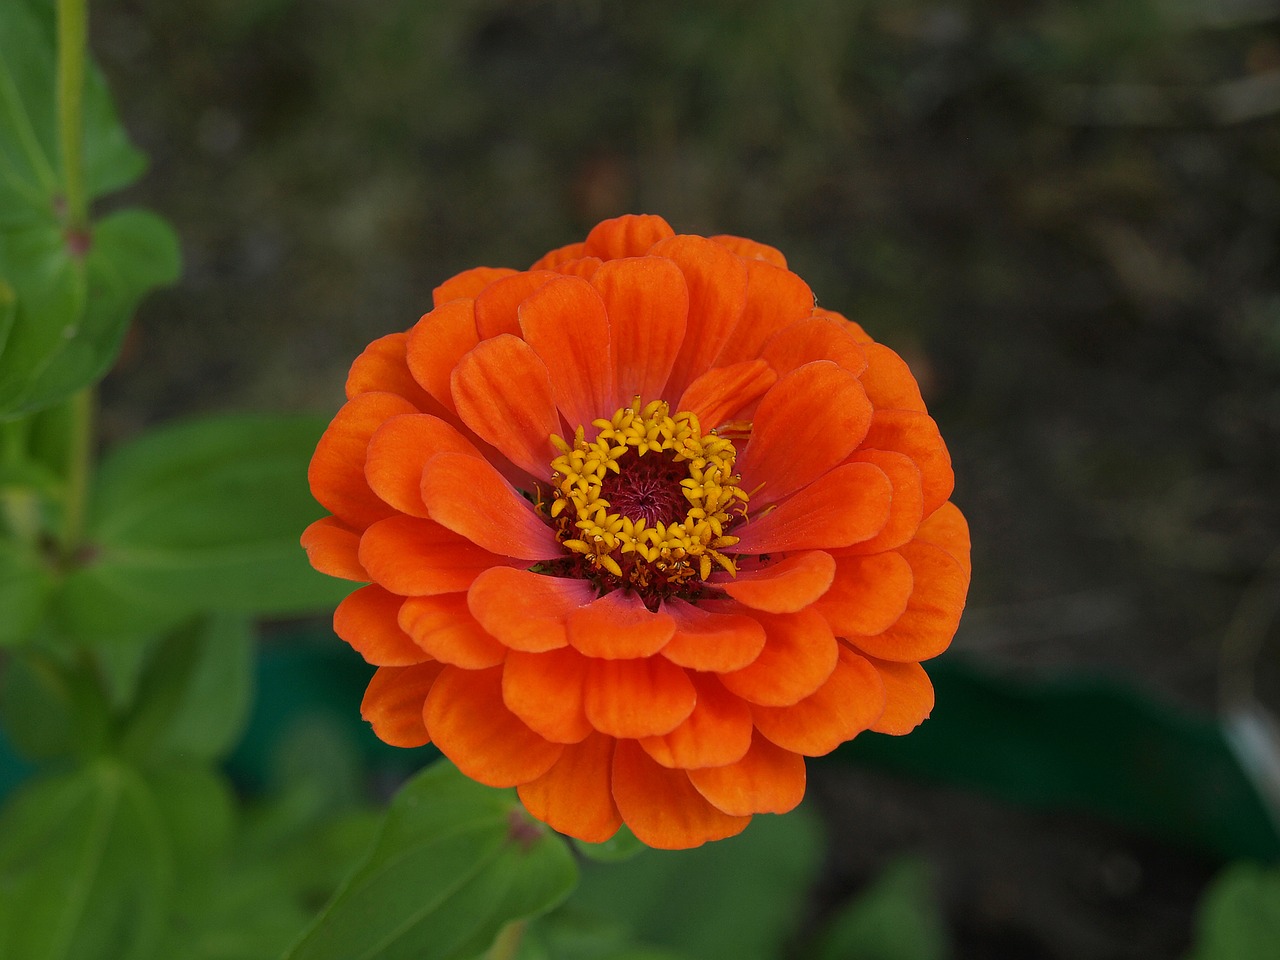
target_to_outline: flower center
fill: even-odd
[[[571,552],[579,572],[606,590],[628,587],[637,591],[652,608],[668,596],[695,596],[716,565],[736,575],[735,561],[723,551],[739,541],[726,531],[746,514],[747,497],[734,470],[735,444],[713,431],[703,434],[696,414],[686,411],[672,415],[666,401],[653,401],[642,407],[639,396],[608,419],[592,421],[599,432],[594,440],[586,441],[584,426],[577,427],[572,444],[555,435],[550,440],[562,454],[551,461],[554,498],[547,510],[561,543]]]

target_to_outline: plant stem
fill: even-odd
[[[514,960],[518,954],[527,924],[526,920],[517,920],[506,925],[499,933],[487,955],[486,960]]]
[[[60,546],[64,560],[72,560],[81,546],[90,474],[95,406],[95,389],[91,386],[83,388],[68,400],[69,423],[64,511]]]
[[[83,147],[83,107],[87,38],[87,0],[57,0],[57,104],[59,139],[62,161],[68,232],[83,232],[88,227],[88,199],[85,178]]]

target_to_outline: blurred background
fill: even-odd
[[[1013,684],[1099,679],[1165,711],[1196,717],[1256,702],[1280,708],[1280,160],[1280,3],[1275,0],[650,0],[619,5],[595,0],[101,0],[92,6],[92,44],[132,136],[153,161],[150,175],[117,202],[150,205],[176,225],[186,261],[180,285],[149,298],[101,398],[108,443],[175,416],[226,410],[337,410],[348,364],[370,339],[411,325],[429,306],[433,286],[474,264],[521,267],[621,212],[661,213],[680,232],[745,234],[782,249],[825,306],[845,313],[910,360],[956,461],[956,496],[974,530],[974,580],[968,610],[951,654]],[[907,852],[926,862],[956,956],[1180,958],[1190,942],[1195,905],[1223,857],[1092,813],[1016,804],[955,784],[924,783],[856,765],[814,765],[812,800],[830,823],[830,852],[814,915]],[[948,702],[941,695],[931,725],[947,724]],[[1065,712],[1061,728],[1091,721]]]

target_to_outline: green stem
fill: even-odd
[[[62,161],[68,231],[82,232],[88,227],[88,199],[85,178],[83,147],[83,107],[87,38],[87,0],[57,0],[57,103],[59,138]]]
[[[486,960],[514,960],[517,956],[528,923],[524,919],[508,923],[499,933],[487,955]]]
[[[72,560],[82,544],[91,462],[95,405],[95,389],[87,386],[69,399],[70,423],[68,433],[68,454],[61,545],[64,560]]]

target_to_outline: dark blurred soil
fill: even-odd
[[[186,263],[181,284],[149,300],[103,395],[102,423],[109,442],[176,415],[239,409],[335,410],[349,362],[370,339],[415,322],[441,279],[476,263],[521,266],[621,211],[662,213],[679,231],[743,233],[781,248],[824,304],[852,316],[911,361],[954,455],[958,500],[973,524],[975,583],[955,648],[1021,674],[1106,673],[1189,710],[1215,710],[1222,689],[1280,705],[1277,625],[1250,615],[1241,600],[1280,588],[1280,16],[1267,4],[881,0],[605,4],[602,0],[463,0],[450,4],[324,0],[107,0],[94,6],[93,43],[134,139],[152,156],[152,173],[124,199],[154,206],[177,225]],[[823,771],[814,790],[834,826],[827,899],[855,889],[898,852],[920,852],[933,862],[959,957],[1177,958],[1186,952],[1194,903],[1218,864],[1087,818],[1023,811],[978,797],[859,772]]]

